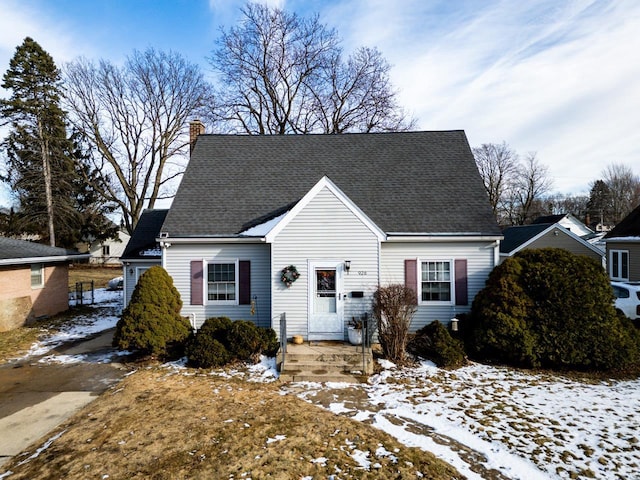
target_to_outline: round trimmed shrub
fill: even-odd
[[[520,366],[588,370],[623,370],[637,367],[640,362],[640,337],[631,324],[618,316],[613,305],[613,293],[606,272],[596,260],[559,249],[524,250],[496,267],[489,277],[486,286],[475,298],[472,307],[472,319],[474,334],[470,336],[469,351],[481,359],[493,360]]]
[[[439,367],[450,368],[457,368],[466,364],[466,357],[463,346],[461,341],[452,337],[447,329],[443,324],[437,320],[418,330],[408,344],[407,348],[410,353],[432,361]]]
[[[191,327],[187,319],[180,315],[182,302],[170,276],[162,267],[154,266],[145,272],[140,278],[132,295],[131,301],[123,312],[116,326],[113,342],[114,347],[124,350],[135,349],[143,353],[164,358],[182,356],[184,344],[191,331]]]
[[[232,355],[239,360],[250,360],[254,362],[258,360],[261,353],[264,347],[264,338],[262,333],[259,328],[252,322],[244,320],[234,321],[228,333],[228,347]]]
[[[228,332],[232,324],[231,320],[227,317],[213,317],[207,319],[196,333],[191,335],[186,345],[185,351],[189,364],[194,367],[201,368],[209,368],[222,366],[230,362],[232,357],[226,346]]]

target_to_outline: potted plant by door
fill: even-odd
[[[361,345],[363,340],[363,320],[355,317],[352,317],[348,324],[348,336],[349,342],[353,345]]]

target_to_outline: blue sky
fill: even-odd
[[[543,0],[527,1],[499,0],[330,0],[324,1],[274,0],[266,2],[304,15],[317,12],[324,23],[337,29],[347,51],[363,46],[377,46],[393,66],[392,75],[402,105],[417,118],[419,130],[465,129],[471,145],[507,141],[518,153],[536,152],[540,161],[548,166],[557,192],[583,194],[609,163],[624,163],[640,174],[640,4],[637,0]],[[9,60],[26,35],[32,37],[53,56],[58,66],[81,55],[92,59],[105,58],[119,63],[135,49],[154,48],[179,51],[211,74],[206,58],[211,52],[220,27],[229,28],[239,19],[242,0],[0,0],[0,72],[6,71]]]

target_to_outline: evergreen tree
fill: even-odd
[[[87,156],[74,136],[67,136],[67,126],[66,115],[60,105],[62,88],[59,71],[50,55],[34,40],[28,37],[17,49],[3,78],[2,87],[12,92],[7,100],[0,100],[0,112],[10,127],[10,133],[1,146],[5,154],[5,172],[0,178],[9,184],[19,204],[18,217],[25,229],[36,231],[53,246],[73,247],[83,233],[92,232],[92,237],[104,238],[115,235],[114,229],[110,227],[105,230],[107,208],[86,192],[86,184],[84,176],[93,174],[86,165]],[[99,212],[100,221],[95,224],[102,228],[87,228],[87,221],[96,221],[92,212]]]

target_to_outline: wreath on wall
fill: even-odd
[[[281,281],[289,288],[293,282],[295,282],[300,276],[299,272],[294,265],[290,265],[282,269],[281,274]]]

